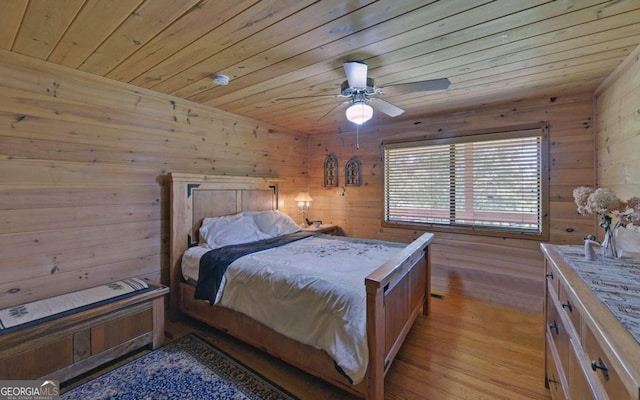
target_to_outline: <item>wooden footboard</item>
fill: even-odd
[[[366,399],[382,400],[384,396],[384,378],[393,360],[419,313],[429,314],[431,293],[430,287],[431,271],[430,254],[427,247],[433,239],[433,234],[425,233],[405,248],[399,256],[389,261],[368,276],[365,280],[367,295],[367,335],[370,357],[367,375],[368,386],[365,395]]]
[[[407,246],[404,250],[365,278],[367,301],[367,335],[369,350],[369,364],[365,378],[359,385],[351,385],[344,376],[337,372],[330,356],[325,352],[297,342],[278,333],[242,314],[195,299],[193,295],[194,289],[181,279],[181,257],[190,243],[197,243],[197,230],[204,217],[232,214],[241,211],[274,209],[277,204],[277,180],[261,178],[229,177],[183,174],[171,174],[171,248],[170,252],[171,304],[172,318],[179,311],[226,332],[336,386],[369,400],[382,400],[384,396],[384,377],[417,316],[420,312],[427,314],[430,309],[430,256],[428,248],[433,238],[432,234],[426,233]]]

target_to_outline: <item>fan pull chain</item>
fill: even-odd
[[[360,125],[356,124],[356,140],[357,138],[356,145],[356,149],[360,150],[359,149],[359,126]]]

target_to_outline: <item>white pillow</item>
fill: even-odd
[[[209,218],[205,218],[199,231],[201,243],[205,243],[212,249],[230,245],[246,243],[266,239],[270,237],[260,230],[252,218],[238,214],[234,215]]]
[[[224,224],[230,223],[233,221],[237,221],[243,217],[243,213],[236,213],[238,214],[227,215],[215,217],[210,217],[204,218],[201,225],[201,229],[209,225],[214,225],[213,228],[222,226]]]
[[[258,228],[263,232],[271,237],[279,236],[294,233],[300,231],[301,229],[289,216],[277,210],[272,210],[253,214],[252,216]]]

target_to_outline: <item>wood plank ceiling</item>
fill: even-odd
[[[412,119],[438,112],[475,108],[479,105],[539,96],[555,96],[594,90],[640,42],[640,0],[446,0],[436,1],[414,0],[273,0],[0,0],[0,48],[186,99],[306,133],[347,131],[355,127],[345,119],[345,99],[332,97],[345,79],[342,62],[353,60],[365,61],[377,86],[381,86],[446,77],[452,82],[447,90],[382,97],[407,111],[392,121]],[[231,83],[223,87],[212,83],[213,73],[228,74]],[[392,122],[390,117],[376,111],[367,125]],[[283,97],[313,96],[330,95],[285,101]]]

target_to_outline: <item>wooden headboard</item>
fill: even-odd
[[[171,296],[175,298],[177,285],[182,280],[181,265],[182,254],[189,246],[198,244],[198,231],[204,218],[233,214],[243,211],[263,211],[277,209],[278,200],[277,195],[277,183],[282,180],[271,178],[243,177],[174,173],[170,173],[170,265],[170,278]],[[172,309],[174,303],[172,298]]]

